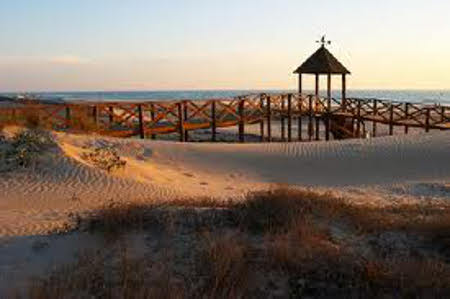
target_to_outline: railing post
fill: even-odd
[[[109,123],[111,127],[114,121],[114,108],[113,106],[109,106]]]
[[[94,105],[93,108],[93,116],[94,122],[96,127],[98,127],[99,121],[99,110],[97,105]]]
[[[360,138],[361,136],[361,100],[358,99],[357,106],[357,138]]]
[[[430,107],[426,107],[426,117],[425,128],[426,132],[429,132],[430,130],[430,117],[431,111]]]
[[[260,97],[260,108],[262,112],[261,116],[260,125],[260,130],[261,142],[265,141],[264,140],[264,94],[261,94]]]
[[[374,119],[372,123],[372,133],[373,137],[376,137],[377,131],[377,122],[375,118],[377,117],[378,111],[377,104],[377,100],[375,99],[373,99],[373,113]]]
[[[216,124],[216,100],[212,100],[211,105],[211,110],[212,128],[212,141],[216,141],[216,129],[217,131]]]
[[[281,99],[281,111],[280,115],[281,133],[281,138],[283,142],[284,142],[286,138],[285,129],[285,120],[284,116],[285,110],[285,98],[282,94]]]
[[[187,120],[188,122],[188,105],[187,101],[183,101],[182,103],[183,107],[183,118],[184,124]],[[188,130],[185,129],[184,132],[184,141],[188,141],[189,139],[189,134]]]
[[[140,137],[141,139],[145,139],[145,129],[144,125],[143,112],[142,105],[140,104],[138,105],[138,109],[139,127],[139,131]]]
[[[288,94],[288,100],[287,104],[288,106],[287,110],[288,108],[287,114],[288,112],[288,142],[291,142],[292,140],[292,94]]]
[[[178,120],[179,138],[180,142],[184,142],[185,141],[184,122],[182,102],[178,102],[177,104],[178,112]]]
[[[298,121],[297,127],[298,133],[298,141],[302,141],[302,119],[303,113],[302,109],[303,101],[303,97],[300,93],[298,101],[298,117],[297,121]]]
[[[393,134],[394,125],[394,121],[393,117],[394,115],[393,110],[394,108],[392,103],[390,103],[389,110],[390,117],[389,120],[389,135],[392,136]]]
[[[408,122],[409,116],[409,103],[405,103],[405,121]],[[405,135],[406,134],[408,134],[409,128],[410,127],[406,124],[404,128]]]
[[[271,122],[271,98],[269,94],[267,97],[267,108],[266,106],[267,112],[267,132],[268,142],[271,142],[272,140]]]
[[[241,98],[239,100],[238,112],[239,116],[239,142],[243,143],[245,140],[244,141],[244,137],[245,127],[244,129],[245,119],[244,110],[245,100]]]
[[[316,95],[315,98],[314,106],[315,116],[315,140],[320,140],[320,120],[318,116],[319,110],[319,101],[320,103],[319,95]]]
[[[309,111],[308,128],[308,140],[311,141],[312,139],[314,129],[313,126],[313,97],[311,96],[309,96]]]
[[[72,124],[71,119],[71,110],[69,106],[66,106],[65,109],[66,126],[66,128],[70,128]]]
[[[154,127],[155,123],[154,124],[155,118],[155,107],[153,103],[151,103],[150,106],[150,115],[152,124],[152,128]],[[151,135],[151,139],[153,140],[156,139],[156,136],[153,132]]]

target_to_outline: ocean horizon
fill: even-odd
[[[156,100],[178,100],[187,99],[198,100],[207,99],[228,98],[255,93],[267,93],[296,92],[293,90],[256,90],[198,90],[144,91],[75,91],[53,92],[26,92],[22,93],[14,92],[8,92],[0,93],[0,95],[6,96],[31,95],[37,97],[46,99],[70,101],[78,101],[82,100],[91,101],[133,101]],[[374,98],[384,100],[401,101],[419,103],[445,103],[450,104],[450,90],[399,90],[377,89],[356,89],[347,91],[347,97],[362,98]],[[337,98],[341,97],[340,90],[332,91],[332,97]],[[305,93],[311,94],[315,93],[311,90],[306,90]],[[326,96],[326,91],[321,91],[321,96]]]

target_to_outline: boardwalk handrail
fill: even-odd
[[[343,103],[340,99],[295,93],[259,93],[231,98],[196,100],[151,101],[133,102],[122,101],[108,102],[74,102],[58,104],[26,104],[13,107],[0,107],[0,124],[9,122],[20,123],[34,118],[34,121],[56,130],[87,131],[94,130],[100,134],[124,137],[138,135],[142,138],[151,137],[161,134],[179,133],[179,141],[188,141],[189,132],[200,129],[211,129],[212,140],[216,140],[217,129],[223,127],[238,126],[239,140],[244,141],[245,125],[260,123],[261,140],[272,141],[271,123],[276,120],[281,122],[281,141],[303,140],[301,129],[298,130],[298,136],[292,136],[293,119],[297,119],[297,127],[302,128],[302,118],[306,118],[308,127],[307,140],[319,139],[319,127],[322,120],[325,125],[325,139],[329,140],[330,131],[337,127],[331,123],[339,119],[350,119],[356,122],[356,128],[351,128],[355,137],[361,136],[361,126],[365,128],[365,122],[372,122],[372,135],[376,136],[377,124],[389,125],[389,132],[392,136],[394,126],[403,126],[407,134],[410,127],[423,128],[427,131],[434,129],[450,129],[450,107],[439,104],[428,105],[415,103],[374,99],[349,98]]]

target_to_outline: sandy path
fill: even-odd
[[[241,196],[244,191],[267,187],[273,183],[285,183],[304,186],[316,186],[322,188],[392,188],[417,183],[440,182],[436,190],[448,197],[445,183],[450,177],[450,134],[443,132],[435,132],[426,135],[385,137],[368,140],[355,140],[309,143],[240,144],[215,144],[199,143],[185,144],[160,141],[102,138],[58,134],[57,138],[60,149],[45,156],[35,168],[3,174],[0,183],[0,236],[15,235],[43,234],[64,224],[69,214],[94,209],[111,200],[136,201],[164,200],[183,197],[210,196],[221,198]],[[127,163],[126,169],[110,174],[86,164],[79,158],[84,146],[102,142],[114,143]]]

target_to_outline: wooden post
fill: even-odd
[[[188,105],[187,101],[183,101],[182,103],[183,107],[183,118],[184,122],[188,121]],[[184,141],[189,141],[189,134],[188,130],[184,130]]]
[[[138,106],[138,112],[139,124],[139,128],[140,138],[143,139],[145,138],[145,129],[144,125],[143,112],[142,106],[140,103]]]
[[[317,114],[319,113],[318,109],[319,95],[319,74],[316,74],[315,79],[315,86],[316,84],[315,91],[315,106],[314,104],[315,110],[315,139],[317,140],[321,139],[319,138],[320,130],[320,120]]]
[[[376,116],[377,118],[378,110],[377,105],[377,101],[375,98],[373,101],[373,109],[374,121],[372,123],[372,128],[373,132],[372,133],[373,137],[376,137],[377,131],[377,123],[375,119]]]
[[[245,127],[244,129],[245,119],[244,110],[245,100],[241,99],[239,101],[238,111],[239,117],[239,125],[238,123],[239,129],[239,142],[243,143],[245,141],[244,139]]]
[[[302,109],[303,101],[303,97],[300,93],[299,97],[301,97],[298,100],[298,120],[297,118],[298,124],[298,140],[301,141],[302,141],[302,119],[303,113]]]
[[[260,106],[262,113],[260,123],[260,130],[261,142],[265,141],[264,140],[264,107],[264,94],[261,94],[260,97]]]
[[[280,115],[281,129],[281,138],[283,142],[284,142],[286,138],[285,129],[285,121],[284,117],[285,109],[285,98],[282,94],[281,99],[281,111]]]
[[[327,77],[327,106],[325,118],[325,128],[326,132],[325,133],[325,137],[326,141],[329,141],[330,139],[330,134],[331,118],[330,120],[331,114],[331,74],[328,74]]]
[[[66,126],[68,128],[70,128],[71,124],[72,124],[71,119],[71,111],[69,106],[66,106],[65,110]]]
[[[150,106],[151,112],[150,110],[150,114],[152,125],[152,129],[154,125],[153,121],[154,122],[155,120],[155,107],[153,103],[151,103]],[[151,139],[153,140],[156,139],[156,135],[152,133],[151,135]]]
[[[288,108],[287,106],[288,112],[287,110],[288,118],[288,142],[291,142],[292,140],[292,94],[289,94],[288,97],[288,103],[287,101]]]
[[[346,74],[342,74],[342,97],[341,101],[342,109],[345,113],[347,109],[346,96]]]
[[[426,117],[425,128],[426,132],[429,132],[430,130],[430,114],[431,110],[428,106],[426,109]]]
[[[180,142],[184,142],[185,141],[184,122],[184,117],[182,104],[180,101],[178,104],[177,102],[178,114],[178,120],[179,138]]]
[[[357,138],[360,138],[361,136],[361,101],[359,98],[357,101],[357,133]]]
[[[94,105],[93,108],[93,118],[95,126],[98,127],[99,121],[99,110],[97,105]]]
[[[405,121],[407,122],[409,118],[409,103],[405,103]],[[405,134],[408,134],[409,126],[407,125],[405,125],[404,130]]]
[[[394,108],[392,103],[390,103],[389,110],[390,115],[389,122],[389,135],[393,136],[393,130],[394,124],[393,115],[394,117],[393,108]]]
[[[216,129],[217,131],[216,122],[216,100],[213,100],[211,104],[211,109],[212,127],[212,141],[216,141]]]
[[[271,126],[271,100],[270,96],[267,96],[267,108],[266,106],[267,112],[267,132],[268,142],[270,142],[272,141]]]
[[[302,75],[303,74],[299,73],[298,89],[299,94],[303,93],[302,92]]]
[[[110,126],[113,124],[114,120],[114,108],[113,106],[109,106],[109,120]]]
[[[308,140],[310,141],[312,140],[313,132],[313,98],[312,96],[308,96],[309,100],[309,104],[308,109],[309,109],[308,128]]]

